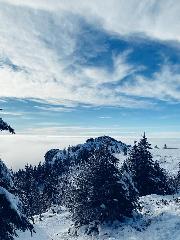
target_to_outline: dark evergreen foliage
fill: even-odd
[[[46,211],[51,205],[56,204],[60,202],[59,196],[59,192],[57,191],[59,180],[63,172],[67,171],[68,167],[65,160],[63,161],[59,161],[55,160],[53,164],[47,160],[47,154],[46,156],[46,160],[43,164],[39,163],[39,165],[34,167],[31,165],[25,165],[25,169],[17,171],[14,175],[14,181],[16,189],[18,190],[17,193],[21,200],[25,206],[25,212],[30,218],[34,215],[40,214]]]
[[[44,212],[53,204],[64,204],[70,211],[76,226],[80,226],[84,224],[89,224],[93,221],[101,222],[105,221],[122,220],[124,216],[131,216],[134,209],[138,208],[137,200],[139,195],[141,196],[149,194],[170,194],[175,192],[174,180],[168,176],[164,170],[159,166],[158,162],[154,161],[151,154],[151,146],[148,142],[145,134],[142,139],[132,147],[130,153],[129,147],[120,142],[113,143],[113,139],[107,136],[94,139],[88,139],[84,145],[80,144],[63,150],[53,149],[46,153],[44,163],[34,167],[30,165],[25,166],[25,170],[20,170],[14,174],[14,179],[18,195],[25,206],[25,212],[29,217]],[[125,155],[129,153],[129,156],[120,169],[118,166],[118,160],[114,157],[113,153],[119,153],[122,148]]]
[[[10,172],[2,161],[0,159],[0,239],[5,240],[11,240],[16,234],[16,229],[24,231],[29,229],[32,233],[33,229],[33,226],[29,223],[27,219],[23,213],[22,205],[18,198],[14,196],[14,188],[11,174]]]
[[[14,175],[14,180],[17,191],[18,196],[19,196],[25,207],[24,210],[25,214],[29,217],[39,214],[46,210],[49,206],[50,208],[50,202],[49,204],[50,197],[48,197],[48,193],[44,191],[45,187],[44,178],[44,174],[46,174],[43,167],[42,167],[40,163],[36,169],[36,167],[32,167],[32,165],[27,165],[25,166],[25,170],[20,170],[16,173]]]
[[[4,131],[4,130],[8,131],[13,134],[15,134],[15,132],[13,128],[5,122],[4,122],[2,118],[0,118],[0,131]]]
[[[63,178],[63,174],[67,173],[70,167],[75,165],[82,164],[88,161],[94,150],[99,147],[105,147],[110,148],[111,152],[119,152],[122,145],[122,151],[127,152],[126,145],[111,138],[106,136],[95,139],[89,139],[85,144],[69,147],[63,150],[53,149],[49,151],[45,154],[45,160],[43,164],[40,163],[36,168],[30,165],[25,166],[25,170],[20,170],[14,174],[14,179],[15,185],[18,190],[17,194],[25,205],[25,212],[29,217],[36,214],[40,214],[53,204],[60,204],[62,196],[63,189],[59,189],[59,185],[64,185]]]
[[[33,232],[33,226],[32,226],[24,215],[18,212],[21,210],[19,206],[17,210],[12,208],[11,204],[12,204],[8,197],[7,196],[11,193],[8,193],[4,188],[2,192],[2,188],[0,186],[0,239],[5,240],[10,240],[14,239],[14,236],[17,236],[16,231],[17,229],[22,231],[29,230],[32,232]]]
[[[102,148],[98,149],[95,149],[91,155],[86,162],[80,164],[73,167],[68,174],[66,179],[67,183],[63,201],[66,207],[68,207],[71,213],[76,225],[88,224],[93,221],[98,221],[102,222],[105,221],[122,220],[122,216],[131,216],[133,209],[135,209],[137,205],[137,194],[136,190],[132,185],[129,176],[127,176],[128,172],[120,172],[117,166],[118,160],[109,152],[107,148]]]
[[[158,162],[157,161],[153,161],[153,158],[151,152],[150,153],[151,148],[151,144],[149,144],[145,135],[145,133],[143,137],[138,144],[135,143],[131,150],[130,155],[127,161],[127,163],[129,166],[131,170],[133,178],[133,180],[139,192],[140,196],[142,196],[152,194],[172,194],[174,190],[172,186],[170,186],[170,180],[166,172],[160,167]]]
[[[175,179],[176,192],[180,192],[180,162],[179,164],[179,168],[177,176]]]
[[[50,150],[45,154],[44,159],[45,157],[45,162],[50,163],[55,155],[58,153],[59,149],[52,149]]]
[[[15,191],[11,173],[7,168],[5,164],[0,160],[0,240],[13,240],[15,235],[17,237],[16,230],[23,230],[21,231],[29,230],[33,233],[33,227],[29,222],[24,214],[23,215],[22,205],[18,198],[13,195]],[[14,129],[0,118],[0,130],[2,131],[6,130],[13,134],[15,134]]]

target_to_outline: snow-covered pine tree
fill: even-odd
[[[142,196],[150,194],[170,194],[174,191],[173,190],[169,184],[169,180],[166,172],[160,167],[158,162],[157,161],[153,161],[153,159],[152,155],[150,151],[152,148],[151,149],[151,144],[149,144],[146,137],[144,132],[144,136],[140,140],[138,144],[135,143],[131,150],[127,163],[132,173],[134,183],[137,188],[139,192],[140,196]]]
[[[179,164],[179,168],[177,176],[175,180],[176,187],[176,191],[179,192],[180,192],[180,162]]]
[[[2,120],[4,119],[0,118],[0,131],[2,131],[6,130],[13,134],[15,134],[15,132],[13,128],[4,121]]]
[[[16,188],[18,191],[18,195],[21,200],[25,206],[25,212],[28,217],[32,217],[34,215],[40,214],[44,212],[53,204],[57,203],[57,197],[60,194],[57,192],[58,180],[64,170],[64,168],[61,161],[55,161],[53,165],[49,161],[45,161],[42,165],[40,162],[36,168],[31,165],[25,165],[25,169],[19,170],[14,174],[14,180]],[[59,198],[58,201],[59,203]]]
[[[11,240],[16,234],[16,229],[24,231],[27,230],[33,231],[33,227],[28,221],[24,214],[22,214],[23,210],[22,204],[21,203],[17,197],[13,194],[14,190],[13,187],[13,183],[11,173],[7,168],[4,163],[0,160],[0,239],[5,240]]]
[[[17,236],[16,231],[17,230],[21,230],[23,231],[28,230],[33,231],[33,227],[22,212],[22,205],[18,198],[12,193],[14,192],[13,185],[12,175],[11,173],[1,159],[0,162],[0,240],[12,240],[15,235]],[[13,129],[5,122],[0,117],[0,129],[1,131],[6,130],[13,134],[14,133],[14,129]]]
[[[117,165],[118,159],[111,154],[106,147],[103,148],[95,149],[91,155],[86,162],[77,165],[71,170],[67,176],[66,181],[67,181],[66,188],[64,192],[64,203],[67,208],[69,208],[76,226],[80,226],[85,224],[89,224],[94,221],[104,222],[105,221],[122,220],[124,216],[130,216],[137,205],[137,193],[132,183],[132,179],[127,175],[129,171],[125,171],[120,172]]]
[[[15,186],[17,190],[17,194],[25,207],[25,214],[30,218],[35,215],[40,214],[46,210],[47,208],[48,202],[49,204],[47,193],[44,192],[44,179],[42,182],[41,176],[42,178],[41,174],[43,170],[42,166],[40,164],[37,168],[30,165],[26,165],[24,170],[19,170],[18,172],[14,173],[14,180]],[[41,166],[41,173],[40,170],[40,166]]]

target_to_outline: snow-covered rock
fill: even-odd
[[[58,160],[63,161],[67,161],[71,158],[72,159],[80,157],[83,153],[83,152],[87,152],[89,153],[94,150],[92,149],[97,149],[104,146],[104,147],[108,146],[109,151],[113,154],[121,154],[123,155],[127,153],[127,150],[129,146],[124,143],[120,141],[118,141],[108,136],[100,136],[102,137],[95,138],[91,138],[87,140],[84,144],[79,144],[75,146],[72,146],[67,149],[62,150],[54,149],[51,150],[46,153],[45,158],[48,162],[53,164],[55,160],[56,161]]]

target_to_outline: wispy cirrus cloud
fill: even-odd
[[[0,97],[33,98],[52,104],[63,105],[67,107],[71,105],[75,107],[79,105],[132,107],[138,108],[154,106],[153,101],[144,98],[179,101],[179,74],[177,70],[161,61],[157,62],[158,70],[154,69],[147,64],[132,62],[131,58],[134,51],[133,41],[138,41],[134,35],[139,33],[161,40],[168,40],[179,41],[179,29],[177,25],[179,17],[178,11],[180,5],[169,1],[149,1],[145,0],[140,3],[134,0],[128,2],[122,1],[77,1],[75,5],[73,1],[36,1],[30,0],[25,2],[20,0],[6,1],[0,0],[0,57],[1,61],[0,76],[0,82],[1,88]],[[136,47],[141,45],[145,46],[149,40],[146,38],[137,43]],[[152,76],[144,74],[149,67]],[[45,110],[57,111],[54,107],[49,107]],[[180,53],[176,58],[180,62]],[[111,40],[116,37],[116,43]],[[179,51],[177,46],[174,51]],[[128,45],[123,48],[123,44]],[[122,37],[124,42],[120,41]]]
[[[90,1],[86,0],[77,0],[75,4],[72,0],[68,1],[64,0],[59,1],[57,0],[30,0],[26,1],[20,0],[1,0],[1,2],[8,2],[11,4],[19,6],[27,6],[31,8],[50,11],[67,11],[75,13],[85,17],[89,20],[91,18],[93,22],[99,20],[103,27],[109,31],[115,32],[119,34],[143,33],[145,33],[151,37],[158,38],[162,40],[180,40],[180,33],[179,24],[180,18],[179,14],[180,10],[180,3],[170,0],[163,1],[163,0],[155,1],[157,0],[144,0],[140,2],[137,0],[129,0],[128,3],[124,0],[111,0],[113,1],[105,0],[104,1],[98,0],[94,0]]]
[[[17,112],[4,111],[0,113],[2,114],[0,115],[14,116],[23,116],[24,114],[25,113]]]
[[[122,86],[117,88],[117,91],[127,94],[131,95],[158,99],[165,101],[174,101],[172,100],[180,101],[180,72],[178,72],[174,71],[174,67],[170,65],[165,65],[161,68],[160,72],[155,72],[152,77],[153,78],[149,78],[144,76],[138,75],[134,78],[134,82],[126,83]]]
[[[88,136],[86,137],[95,136],[106,135],[110,135],[118,133],[124,135],[132,134],[136,132],[132,129],[125,128],[119,127],[108,127],[88,126],[75,126],[77,125],[71,126],[65,126],[67,125],[60,126],[56,126],[50,125],[52,126],[47,126],[35,127],[26,129],[26,132],[24,133],[22,130],[21,134],[37,135],[38,136],[44,135],[55,136],[65,136],[63,137],[70,136]]]
[[[35,108],[40,110],[43,111],[59,112],[70,112],[74,110],[73,108],[62,107],[52,106],[34,106]]]
[[[109,116],[101,116],[98,118],[103,119],[111,119],[113,117]]]

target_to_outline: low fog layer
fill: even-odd
[[[27,135],[28,136],[22,135],[14,135],[16,136],[8,135],[0,135],[0,158],[6,163],[8,167],[12,168],[11,167],[15,170],[21,168],[23,168],[26,163],[36,164],[39,162],[44,160],[44,156],[47,151],[53,148],[64,149],[62,148],[67,147],[70,145],[75,145],[80,143],[84,143],[88,137],[86,136],[59,136]],[[180,138],[166,138],[168,139],[160,138],[148,138],[154,147],[157,144],[161,149],[165,143],[170,147],[180,147]],[[113,136],[118,140],[120,140],[128,144],[133,144],[134,140],[138,140],[138,138],[132,137],[127,137]]]

